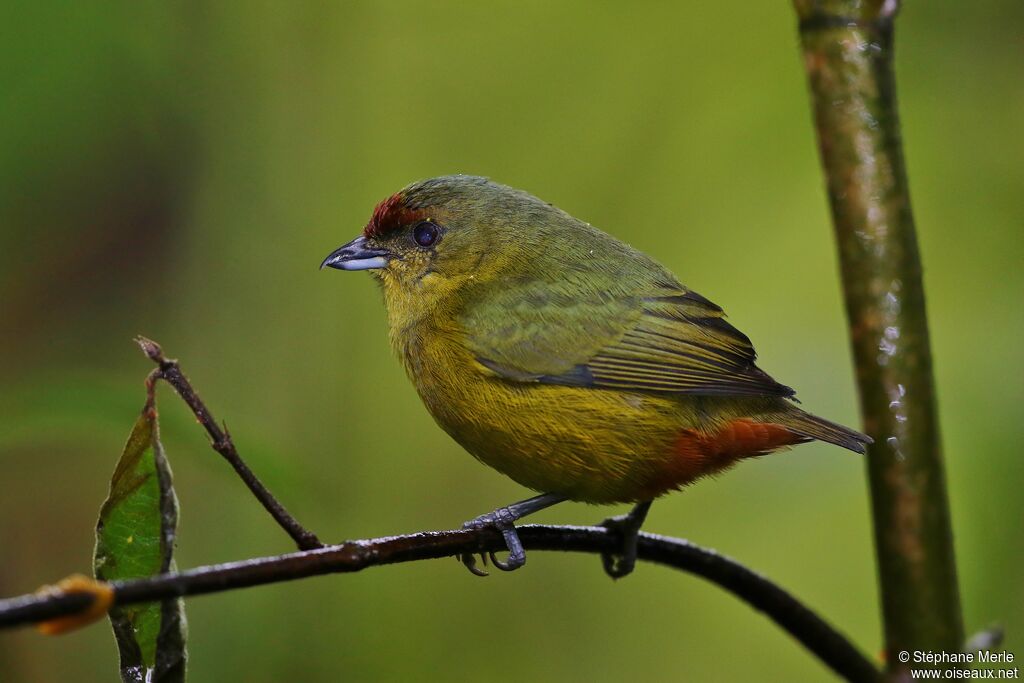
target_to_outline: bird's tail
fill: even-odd
[[[808,413],[795,407],[791,407],[782,422],[790,431],[805,437],[833,444],[861,454],[865,453],[866,445],[874,442],[870,437],[862,433]]]

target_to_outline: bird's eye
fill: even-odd
[[[415,226],[413,230],[413,237],[416,243],[422,247],[429,247],[436,243],[440,235],[440,228],[434,223],[430,221],[422,221]]]

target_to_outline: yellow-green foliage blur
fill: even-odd
[[[387,346],[384,309],[370,276],[317,272],[323,256],[359,231],[377,201],[418,178],[457,172],[480,174],[532,192],[653,255],[688,285],[720,304],[756,344],[765,370],[797,389],[806,409],[852,426],[859,425],[836,263],[792,9],[787,2],[606,4],[586,3],[174,3],[146,5],[59,2],[4,7],[0,62],[0,596],[17,594],[90,566],[95,518],[123,443],[141,406],[149,363],[130,341],[143,332],[176,356],[255,470],[301,520],[332,541],[451,526],[529,493],[473,460],[434,425]],[[764,617],[699,579],[649,565],[613,584],[593,556],[537,553],[523,571],[476,580],[453,560],[417,563],[189,600],[192,681],[641,680],[823,680],[829,672]],[[897,23],[897,69],[906,153],[923,257],[967,631],[1002,620],[1011,652],[1024,644],[1024,564],[1022,295],[1024,291],[1024,107],[1023,4],[1016,0],[967,3],[910,1]],[[813,444],[753,462],[655,504],[646,528],[717,548],[780,581],[873,655],[882,649],[863,460],[833,446]],[[290,543],[216,454],[180,401],[161,389],[162,431],[182,507],[177,564],[184,567],[287,551]],[[103,623],[56,640],[26,630],[0,633],[0,681],[108,681],[116,677],[116,648]],[[569,504],[537,515],[537,521],[587,523],[623,510]]]

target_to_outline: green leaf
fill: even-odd
[[[174,570],[173,554],[179,506],[172,485],[171,473],[160,440],[155,404],[150,399],[133,428],[111,480],[110,492],[101,509],[97,524],[94,569],[96,578],[107,581],[146,577]],[[121,679],[126,682],[176,683],[184,681],[187,656],[185,646],[187,628],[181,599],[169,599],[164,601],[112,608],[110,618],[120,654]]]

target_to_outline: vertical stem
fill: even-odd
[[[958,652],[964,643],[949,511],[937,418],[921,266],[900,139],[893,69],[893,23],[898,0],[794,0],[800,23],[801,42],[836,235],[865,431],[876,441],[868,450],[868,467],[889,673],[906,675],[909,664],[899,662],[900,651],[931,650]]]

